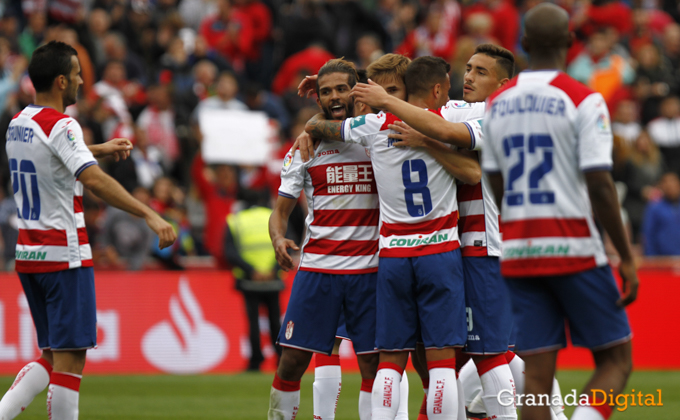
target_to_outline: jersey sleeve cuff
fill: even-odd
[[[464,126],[465,125],[469,132],[471,140],[470,147],[469,146],[468,150],[475,150],[476,144],[476,139],[474,134],[474,130],[471,127],[467,122],[463,122]]]
[[[345,141],[345,133],[346,121],[347,121],[346,119],[341,122],[341,128],[340,133],[342,141]]]
[[[290,194],[284,192],[280,190],[278,192],[279,197],[280,196],[286,198],[292,199],[296,199],[298,198]]]
[[[83,171],[87,168],[91,166],[99,164],[95,161],[91,161],[84,164],[76,171],[75,176],[77,179]]]
[[[582,167],[581,170],[583,173],[594,172],[602,171],[606,171],[610,172],[612,169],[612,165],[606,164],[604,165],[597,165]]]

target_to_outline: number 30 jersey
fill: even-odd
[[[607,107],[602,97],[560,71],[522,72],[489,99],[484,119],[485,149],[482,155],[482,167],[486,173],[502,173],[504,184],[504,196],[501,212],[503,239],[501,270],[505,277],[547,276],[572,274],[608,264],[601,238],[593,220],[584,172],[610,169],[612,165],[612,138]]]
[[[393,145],[397,140],[389,139],[389,125],[399,120],[392,114],[382,112],[378,114],[370,114],[344,120],[342,126],[342,137],[345,142],[361,144],[369,150],[374,170],[380,203],[380,212],[382,224],[380,231],[380,257],[411,257],[428,255],[446,252],[459,248],[458,227],[458,214],[455,179],[425,151],[411,148],[398,148]]]
[[[23,273],[43,273],[92,266],[92,254],[85,228],[82,197],[83,185],[76,179],[84,169],[97,163],[91,152],[84,143],[82,129],[74,119],[51,108],[30,105],[14,117],[9,126],[6,137],[6,148],[10,167],[12,184],[17,210],[19,232],[16,250],[16,271]]]

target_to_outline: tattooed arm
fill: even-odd
[[[325,115],[322,113],[317,114],[308,121],[305,127],[305,131],[312,137],[327,140],[344,141],[342,137],[342,121],[332,120],[326,120]]]

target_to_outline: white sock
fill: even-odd
[[[82,375],[78,375],[64,372],[53,372],[50,377],[50,382],[47,397],[47,411],[49,420],[77,420],[79,412],[78,408],[79,402],[79,389]]]
[[[313,407],[314,419],[323,420],[334,420],[342,383],[341,378],[341,369],[338,356],[327,356],[318,354],[314,356],[316,357],[315,379],[313,385]]]
[[[35,396],[44,390],[49,385],[52,368],[45,359],[40,358],[36,361],[29,363],[21,369],[12,385],[0,402],[0,420],[8,420],[13,419],[17,416],[31,403]]]
[[[479,373],[483,389],[482,399],[486,408],[487,417],[502,420],[517,420],[517,414],[514,402],[515,390],[512,373],[508,365],[505,354],[501,354],[483,360],[476,365]]]
[[[300,394],[300,381],[287,381],[281,380],[276,374],[270,393],[270,398],[268,414],[268,420],[294,420],[297,414],[299,408]]]
[[[465,406],[469,408],[470,404],[477,395],[482,392],[482,385],[477,370],[477,368],[471,359],[464,364],[459,373],[459,378],[462,384],[465,397]]]
[[[383,362],[379,364],[379,368],[373,385],[372,394],[372,420],[394,420],[397,414],[400,398],[400,383],[403,370],[396,364]]]
[[[398,410],[396,415],[395,420],[409,420],[408,411],[409,384],[406,372],[404,371],[401,378],[400,387],[400,396]]]
[[[427,412],[428,420],[456,420],[458,416],[458,399],[457,382],[455,370],[455,359],[448,359],[434,362],[428,362],[428,368],[430,380],[429,387],[430,391],[427,398]]]
[[[592,407],[588,406],[578,406],[575,410],[572,415],[571,420],[606,420],[602,414]]]
[[[517,394],[524,394],[525,372],[525,365],[523,360],[519,356],[509,351],[506,355],[506,359],[512,356],[512,359],[508,360],[508,364],[512,373],[515,384],[515,390]]]
[[[559,383],[555,377],[553,380],[553,384],[551,401],[555,400],[555,397],[558,396],[560,403],[556,405],[551,406],[553,412],[558,420],[569,420],[564,413],[565,408],[564,405],[560,387]]]
[[[465,397],[462,383],[458,377],[457,381],[458,403],[458,411],[457,420],[467,420],[467,417],[465,409]]]
[[[371,414],[372,408],[371,404],[372,392],[374,381],[373,379],[363,379],[362,379],[359,397],[359,416],[360,420],[371,420]]]

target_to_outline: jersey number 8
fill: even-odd
[[[20,188],[23,198],[22,208],[17,208],[18,218],[26,220],[39,220],[41,209],[38,183],[36,170],[32,161],[28,160],[22,160],[18,163],[16,159],[10,159],[9,161],[12,178],[12,185],[14,194],[18,193]],[[30,181],[30,190],[28,183]]]
[[[422,159],[415,159],[413,160],[405,161],[402,166],[402,172],[403,184],[405,188],[404,192],[407,210],[410,216],[415,217],[420,217],[432,212],[432,202],[429,188],[427,187],[428,181],[427,167],[425,163]],[[422,198],[422,205],[416,205],[414,199],[414,194],[420,194]],[[411,173],[414,172],[418,174],[418,181],[415,182],[411,180]]]

